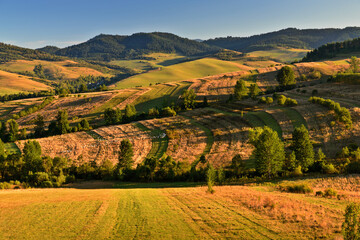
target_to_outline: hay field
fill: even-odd
[[[55,189],[0,190],[0,238],[5,239],[164,239],[309,239],[317,238],[332,239],[341,239],[340,231],[346,205],[351,201],[360,202],[360,196],[357,190],[352,187],[360,184],[359,175],[344,177],[333,177],[291,181],[285,183],[305,183],[313,187],[315,191],[332,187],[345,197],[340,199],[332,198],[316,197],[314,193],[310,194],[287,193],[278,191],[275,183],[266,183],[257,185],[235,186],[215,186],[215,194],[206,194],[206,187],[196,187],[191,183],[146,184],[124,183],[115,184],[116,188],[112,188],[112,183],[90,182],[76,184],[69,188]]]
[[[52,88],[51,87],[42,83],[33,80],[29,77],[7,72],[0,70],[0,95],[9,94],[13,94],[23,92],[34,92],[50,90]]]
[[[0,69],[7,70],[14,72],[21,72],[26,71],[33,72],[35,65],[42,64],[44,68],[44,71],[46,71],[55,77],[61,79],[75,79],[82,75],[83,76],[89,75],[98,76],[110,76],[110,75],[102,73],[94,69],[86,67],[74,67],[70,64],[76,64],[76,62],[70,60],[60,61],[54,61],[32,60],[33,61],[27,60],[17,60],[15,61],[8,62],[0,65]]]

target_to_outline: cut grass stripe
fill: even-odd
[[[270,114],[266,112],[262,111],[259,111],[255,112],[249,112],[245,115],[253,115],[257,117],[267,126],[271,128],[278,133],[278,136],[282,136],[282,130],[280,126],[273,116]],[[257,124],[260,124],[260,122],[257,122]]]
[[[308,127],[307,123],[303,117],[296,109],[290,108],[281,108],[282,111],[288,116],[292,123],[294,127],[301,127],[299,126],[304,125],[307,129]]]
[[[166,152],[168,147],[168,143],[169,139],[165,134],[164,138],[163,136],[165,132],[159,129],[154,129],[152,130],[148,128],[142,124],[138,122],[133,124],[135,126],[141,130],[150,132],[149,135],[151,136],[152,140],[152,146],[150,151],[147,156],[147,158],[148,158],[155,157],[153,158],[159,159],[164,156]]]
[[[168,105],[172,103],[172,102],[176,103],[178,98],[182,93],[184,90],[188,88],[191,84],[192,83],[179,83],[176,85],[171,86],[169,85],[158,85],[148,92],[139,97],[133,104],[135,105],[137,111],[140,112],[148,112],[149,109],[154,108],[161,108],[165,105]]]

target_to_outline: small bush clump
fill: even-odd
[[[308,193],[312,193],[313,191],[313,189],[306,184],[294,184],[288,185],[284,184],[280,184],[278,187],[280,191],[294,193],[304,193],[304,194]]]

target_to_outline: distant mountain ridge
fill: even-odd
[[[247,37],[231,37],[210,39],[203,42],[207,44],[220,47],[243,52],[247,52],[259,50],[264,50],[276,47],[303,48],[301,49],[313,49],[325,44],[333,42],[338,42],[360,37],[360,27],[348,27],[341,29],[332,28],[320,29],[303,29],[289,28],[278,31]]]
[[[48,46],[37,50],[39,50],[61,56],[81,58],[87,59],[109,61],[115,59],[129,59],[140,58],[145,54],[154,52],[171,53],[176,53],[187,56],[202,55],[217,52],[220,48],[215,46],[211,46],[203,43],[174,35],[174,34],[158,32],[153,32],[151,33],[137,33],[129,36],[101,34],[83,43],[60,49]]]

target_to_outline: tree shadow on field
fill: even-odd
[[[86,189],[149,189],[172,188],[180,188],[195,187],[204,186],[205,184],[206,183],[198,182],[155,182],[151,183],[137,182],[121,182],[107,181],[94,180],[90,181],[83,181],[66,185],[65,188]]]

